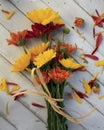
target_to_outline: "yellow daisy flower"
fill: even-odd
[[[45,51],[49,45],[49,42],[45,43],[41,43],[40,45],[36,46],[33,47],[28,50],[30,52],[31,56],[31,60],[33,60],[35,56],[36,56]]]
[[[8,87],[6,83],[6,82],[5,78],[2,78],[0,84],[0,91],[3,91],[7,93],[9,92]]]
[[[50,23],[51,22],[53,22],[55,24],[63,24],[64,23],[60,18],[58,12],[55,12],[49,8],[44,9],[42,8],[38,10],[35,10],[35,9],[30,12],[27,12],[26,16],[34,22],[39,24],[46,25]]]
[[[23,71],[25,68],[26,70],[26,68],[30,63],[30,53],[28,52],[23,54],[22,53],[21,57],[16,60],[15,61],[12,68],[12,71],[15,72]]]
[[[56,52],[52,49],[46,51],[42,53],[41,53],[36,57],[35,58],[33,63],[35,63],[33,64],[37,66],[37,68],[39,68],[48,62],[55,57],[56,57]]]
[[[63,59],[59,61],[64,67],[72,69],[77,69],[83,66],[83,65],[76,63],[73,58],[66,58],[68,59]]]

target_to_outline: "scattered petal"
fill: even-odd
[[[102,95],[97,98],[101,99],[99,100],[104,99],[104,95]]]
[[[100,59],[96,56],[91,54],[84,54],[84,56],[94,60],[98,60]]]
[[[90,95],[92,91],[91,88],[85,79],[81,82],[83,83],[83,88],[84,86],[85,92],[89,95]]]
[[[20,89],[21,88],[17,85],[13,86],[9,91],[9,93],[11,93]]]
[[[80,105],[82,102],[82,100],[75,91],[73,92],[76,100]]]
[[[39,108],[44,108],[46,107],[42,105],[34,102],[33,101],[32,105]]]
[[[3,91],[7,93],[7,95],[9,91],[8,88],[6,81],[6,79],[4,78],[2,78],[0,84],[0,91]]]

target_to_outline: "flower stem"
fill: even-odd
[[[48,126],[48,130],[68,130],[66,123],[66,118],[65,118],[61,115],[54,111],[50,104],[46,101],[47,107],[47,112],[48,116],[47,120]],[[48,88],[51,94],[51,96],[57,99],[59,99],[63,98],[64,89],[66,85],[66,82],[58,83],[56,83],[52,81],[50,83],[49,81]],[[62,102],[57,102],[57,105],[61,107],[62,109],[64,107],[64,103]]]

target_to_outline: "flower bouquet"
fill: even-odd
[[[10,45],[23,46],[24,50],[24,53],[13,63],[12,70],[14,72],[18,72],[26,70],[27,71],[32,74],[31,75],[32,81],[37,91],[29,91],[21,92],[21,94],[26,93],[33,94],[37,94],[44,98],[46,100],[47,112],[48,117],[47,118],[48,130],[67,130],[68,128],[65,120],[69,120],[73,122],[78,123],[75,119],[67,114],[64,110],[64,99],[63,101],[64,89],[67,84],[68,86],[68,79],[73,76],[73,73],[78,70],[85,70],[85,67],[81,64],[77,63],[72,57],[73,53],[78,50],[77,49],[77,45],[73,45],[68,43],[65,43],[64,38],[65,34],[68,34],[70,30],[67,28],[63,26],[65,26],[63,20],[60,19],[58,12],[54,12],[54,11],[48,8],[44,9],[34,10],[32,11],[27,13],[27,17],[33,21],[31,22],[34,22],[31,27],[33,29],[29,30],[25,30],[20,32],[14,33],[10,33],[11,38],[7,40],[8,44]],[[25,43],[31,38],[37,38],[42,39],[43,42],[37,45],[30,48],[26,48]],[[54,37],[54,31],[55,33],[62,32],[62,38],[57,37],[59,38]],[[73,90],[77,98],[78,98],[77,92],[73,87]],[[18,95],[17,93],[14,97]]]

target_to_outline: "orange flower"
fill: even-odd
[[[66,54],[70,54],[71,53],[77,49],[77,48],[76,44],[74,47],[72,44],[66,43],[62,44],[60,43],[57,45],[53,46],[53,48],[55,48],[57,52],[65,51]]]
[[[46,84],[50,81],[50,77],[48,75],[44,70],[43,72],[41,72],[44,80]],[[38,76],[37,75],[36,79],[39,84],[41,84],[41,82]]]
[[[27,30],[25,30],[20,32],[14,33],[12,32],[10,33],[11,39],[7,39],[8,45],[13,45],[11,44],[18,46],[23,46],[25,44],[26,40]]]
[[[78,17],[77,16],[74,22],[74,25],[79,28],[83,25],[84,21],[82,18]]]
[[[68,71],[61,69],[58,67],[57,68],[51,69],[49,73],[49,75],[51,78],[51,79],[56,81],[57,82],[61,82],[68,79],[71,75],[70,75]]]
[[[71,53],[77,49],[77,48],[76,44],[75,46],[71,46],[73,45],[71,44],[66,43],[68,44],[63,44],[62,47],[64,47],[66,50],[66,54],[70,54]]]

